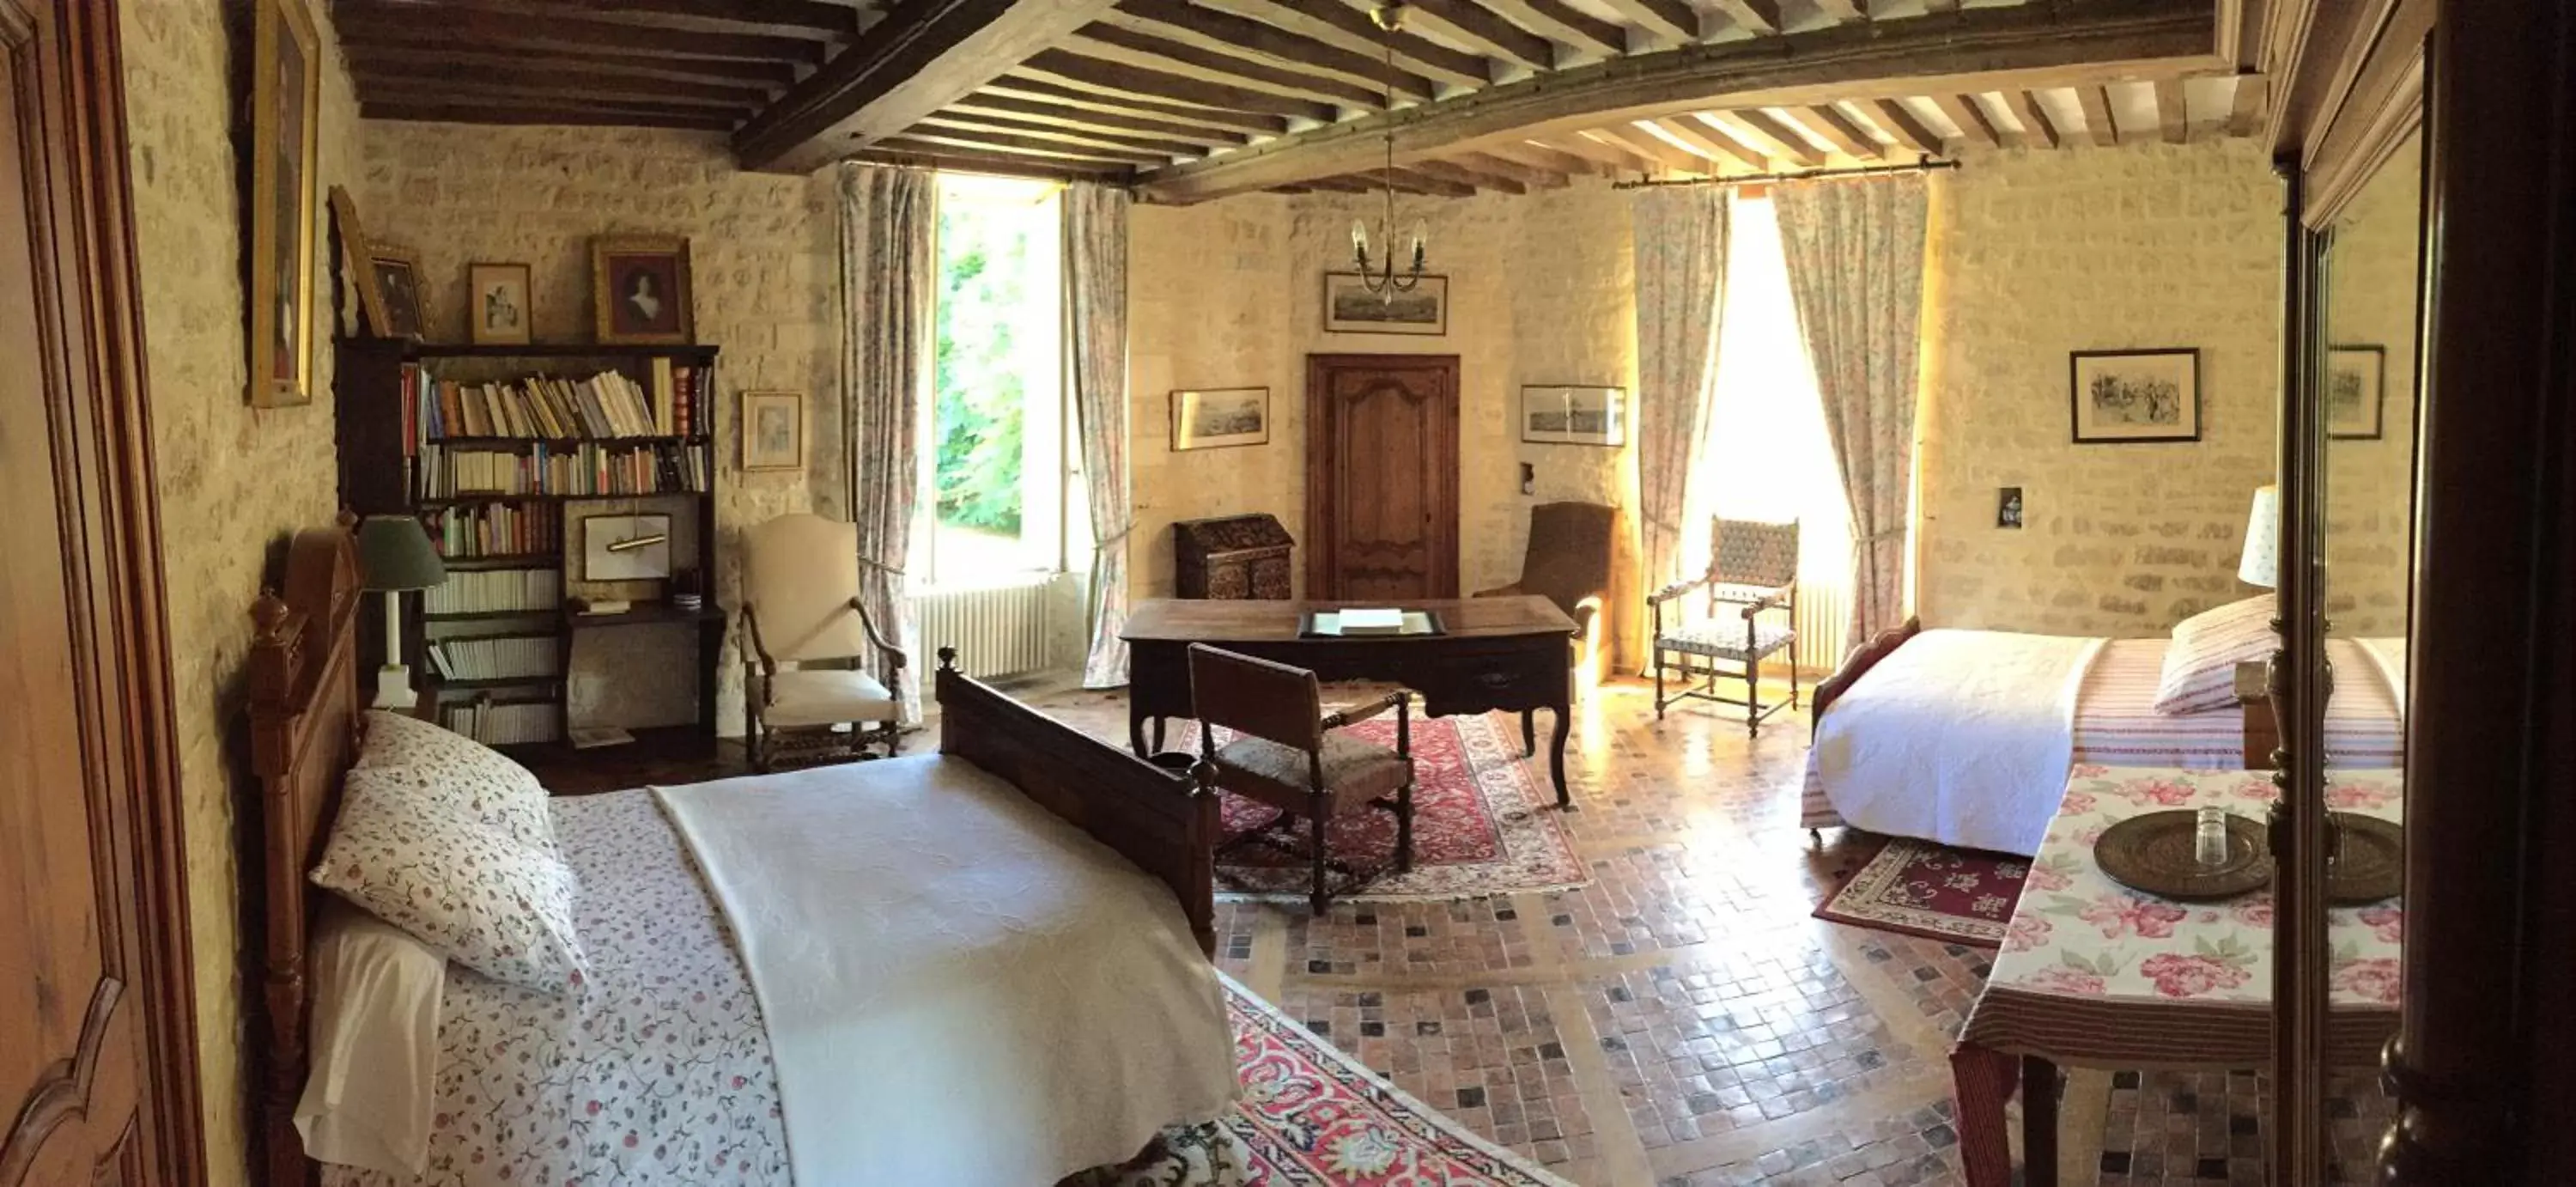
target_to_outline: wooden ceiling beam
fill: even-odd
[[[614,7],[571,0],[545,6],[572,14],[621,19],[633,16],[673,16],[709,24],[739,26],[783,35],[825,38],[854,38],[861,30],[861,9],[827,0],[617,0]],[[531,0],[506,0],[511,7],[524,8]]]
[[[1075,54],[1069,51],[1049,49],[1027,59],[1015,72],[1115,94],[1148,96],[1207,107],[1308,120],[1320,124],[1331,123],[1339,113],[1333,105],[1288,97],[1265,91]]]
[[[2084,111],[2088,135],[2095,145],[2108,147],[2118,145],[2120,135],[2115,112],[2110,103],[2106,86],[2094,85],[2075,88]]]
[[[1385,33],[1375,28],[1371,17],[1343,3],[1318,3],[1313,0],[1196,0],[1195,8],[1218,10],[1379,60],[1392,48],[1398,68],[1453,86],[1477,89],[1492,83],[1492,65],[1483,57],[1436,43],[1411,32]]]
[[[2061,147],[2061,135],[2033,92],[2025,88],[2002,92],[2008,106],[2023,128],[2024,139],[2035,146],[2053,149]]]
[[[1046,161],[943,149],[939,151],[897,151],[874,146],[855,155],[851,159],[871,163],[963,173],[1059,181],[1092,181],[1108,184],[1124,184],[1131,174],[1129,169],[1085,165],[1067,161]]]
[[[2267,107],[2269,79],[2258,73],[2237,76],[2227,133],[2233,136],[2252,136],[2261,130]]]
[[[1038,139],[940,129],[917,129],[877,142],[891,151],[949,151],[1038,160],[1060,160],[1103,165],[1153,165],[1162,159],[1154,155],[1066,144]]]
[[[1458,198],[1473,197],[1478,191],[1474,185],[1428,174],[1416,168],[1398,168],[1392,171],[1392,180],[1397,188],[1419,194]]]
[[[1733,159],[1758,172],[1768,172],[1772,167],[1769,156],[1702,119],[1694,116],[1681,116],[1654,121],[1657,126],[1682,142],[1684,147],[1712,160]]]
[[[1085,146],[1151,154],[1164,159],[1208,156],[1208,147],[1196,143],[1141,136],[1104,134],[1050,124],[960,111],[951,108],[916,125],[916,130],[944,129],[967,135],[994,133]]]
[[[1757,108],[1740,108],[1719,113],[1720,125],[1731,129],[1737,124],[1748,130],[1756,137],[1756,143],[1766,143],[1777,150],[1777,154],[1806,167],[1817,168],[1827,164],[1826,154],[1815,147],[1803,134],[1775,116]]]
[[[1057,0],[1036,4],[997,0],[907,0],[735,132],[733,148],[745,168],[804,172],[907,128],[1068,36],[1108,9],[1112,0]]]
[[[1719,7],[1726,12],[1736,25],[1758,36],[1769,36],[1781,34],[1783,28],[1782,17],[1778,0],[1715,0]]]
[[[454,47],[511,47],[547,50],[578,55],[597,50],[632,52],[683,58],[735,59],[762,62],[822,62],[829,50],[829,43],[805,38],[683,29],[557,16],[531,20],[524,12],[414,0],[342,0],[333,10],[334,29],[345,39],[406,44],[426,49]]]
[[[1506,178],[1531,188],[1548,189],[1567,188],[1572,179],[1563,171],[1534,166],[1493,152],[1464,152],[1449,159],[1454,163],[1479,173]]]
[[[407,61],[371,53],[350,53],[347,58],[349,71],[361,94],[370,94],[378,86],[424,84],[446,89],[523,91],[531,93],[711,103],[750,111],[768,100],[769,89],[748,85],[649,78],[587,70],[481,66],[466,67],[435,61]]]
[[[477,79],[438,81],[394,75],[368,74],[354,76],[363,99],[414,105],[448,103],[497,106],[524,104],[531,106],[597,108],[683,115],[690,114],[720,116],[730,125],[744,119],[760,106],[761,99],[715,99],[677,94],[657,94],[643,89],[532,85]]]
[[[1593,160],[1616,172],[1623,171],[1642,174],[1652,172],[1658,167],[1655,162],[1622,145],[1583,133],[1552,136],[1545,143],[1568,153]]]
[[[2189,141],[2189,117],[2186,94],[2179,79],[2158,79],[2154,85],[2153,92],[2163,141],[2172,144],[2183,144]]]
[[[1664,169],[1693,173],[1708,173],[1714,171],[1708,160],[1685,150],[1660,137],[1631,125],[1617,125],[1590,130],[1587,135],[1618,145]]]
[[[2006,139],[1971,95],[1943,93],[1930,96],[1935,105],[1959,128],[1964,141],[1993,147],[2001,147]]]
[[[1510,143],[1486,145],[1482,151],[1486,154],[1534,168],[1568,176],[1580,174],[1616,176],[1617,166],[1560,149],[1524,140]]]
[[[515,47],[427,48],[409,39],[372,39],[343,32],[342,49],[354,65],[360,61],[393,69],[450,68],[544,73],[575,72],[621,78],[700,82],[775,90],[793,83],[797,73],[793,63],[620,54],[598,51],[576,54]]]
[[[1375,90],[1389,89],[1421,102],[1435,98],[1431,79],[1390,66],[1382,55],[1358,52],[1277,28],[1269,24],[1181,0],[1119,0],[1106,22],[1216,52],[1254,55]],[[1382,98],[1372,106],[1384,106]]]
[[[1062,48],[1090,57],[1278,94],[1285,97],[1376,111],[1385,108],[1384,90],[1336,78],[1294,70],[1198,45],[1161,38],[1111,23],[1094,23],[1061,44]]]
[[[1822,15],[1837,23],[1861,23],[1872,19],[1857,0],[1812,0]]]
[[[1289,124],[1284,117],[1168,102],[1117,91],[1095,91],[1014,73],[994,80],[964,101],[981,103],[987,96],[1063,108],[1069,118],[1094,113],[1116,116],[1135,116],[1198,125],[1222,131],[1275,136],[1286,131]]]
[[[1483,172],[1443,160],[1425,160],[1414,163],[1411,167],[1415,171],[1434,178],[1460,183],[1479,189],[1488,189],[1515,195],[1525,195],[1530,187],[1515,179]]]
[[[1821,134],[1847,156],[1863,161],[1883,160],[1883,150],[1867,129],[1831,104],[1818,104],[1805,108],[1802,123]]]
[[[480,104],[465,102],[392,101],[369,99],[359,104],[362,118],[420,122],[448,122],[495,125],[542,125],[648,127],[723,132],[731,129],[737,121],[707,114],[670,115],[641,113],[576,106],[534,106],[520,103]]]
[[[1414,0],[1408,6],[1408,20],[1426,20],[1441,27],[1448,35],[1481,51],[1516,62],[1543,73],[1556,67],[1556,47],[1548,39],[1518,26],[1474,0]]]
[[[1484,0],[1488,5],[1502,9],[1513,23],[1583,51],[1587,50],[1600,56],[1622,56],[1628,52],[1626,30],[1616,22],[1604,20],[1576,9],[1562,0]]]
[[[1219,131],[1178,121],[1075,108],[980,90],[943,110],[943,115],[1004,117],[1073,130],[1108,134],[1113,136],[1134,135],[1160,138],[1197,145],[1202,149],[1220,145],[1241,145],[1247,138],[1239,133]]]
[[[1886,98],[1872,101],[1869,110],[1875,122],[1902,146],[1919,154],[1936,155],[1943,151],[1943,139],[1898,99]]]
[[[1609,6],[1618,11],[1622,17],[1654,36],[1669,41],[1684,43],[1697,42],[1703,34],[1699,13],[1684,0],[1608,0]]]

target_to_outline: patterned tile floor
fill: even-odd
[[[1595,880],[1583,890],[1430,903],[1339,903],[1318,920],[1301,905],[1220,904],[1220,963],[1260,995],[1423,1100],[1580,1184],[1655,1187],[1954,1184],[1960,1181],[1946,1052],[1989,970],[1989,950],[1820,922],[1808,914],[1830,884],[1863,856],[1857,842],[1829,833],[1820,851],[1795,824],[1806,728],[1803,717],[1776,718],[1757,742],[1707,705],[1678,708],[1658,724],[1643,686],[1618,681],[1578,706],[1567,766],[1577,811],[1564,819]],[[2262,1079],[2251,1073],[2072,1072],[2062,1108],[2061,1183],[2104,1187],[2261,1182]],[[2350,1182],[2364,1182],[2388,1106],[2368,1077],[2355,1077],[2338,1099],[2332,1133]],[[539,773],[566,792],[711,776],[717,769],[643,760],[620,771],[589,755],[581,767]],[[1118,742],[1127,736],[1121,696],[1033,687],[1018,694],[1076,726]]]

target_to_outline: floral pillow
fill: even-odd
[[[2281,645],[2272,624],[2276,617],[2275,598],[2267,594],[2222,606],[2188,618],[2174,628],[2163,664],[2154,710],[2164,714],[2186,714],[2221,709],[2237,702],[2233,681],[2238,662],[2264,660]]]
[[[556,857],[523,844],[464,810],[418,767],[352,770],[347,777],[341,809],[320,864],[310,873],[312,882],[339,894],[461,964],[504,982],[559,993],[588,979],[586,959],[573,926],[574,876]]]
[[[548,794],[530,771],[492,749],[456,733],[409,716],[377,710],[367,713],[364,740],[354,769],[414,769],[430,777],[436,791],[476,819],[551,857],[559,855],[548,809]]]

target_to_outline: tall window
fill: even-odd
[[[940,183],[935,365],[923,431],[923,485],[912,565],[918,584],[932,590],[968,588],[1021,580],[1065,566],[1069,466],[1061,302],[1061,206],[1058,187],[1052,183],[943,174]]]

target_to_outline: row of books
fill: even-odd
[[[487,745],[508,745],[554,741],[561,737],[561,708],[550,702],[495,702],[479,699],[471,702],[450,703],[441,707],[442,723],[450,730]]]
[[[561,603],[561,573],[558,568],[455,571],[448,574],[445,581],[424,591],[424,611],[431,614],[483,613],[516,611],[551,612]]]
[[[461,638],[434,640],[425,645],[432,668],[442,679],[477,680],[558,676],[559,658],[557,639],[550,637]]]
[[[424,512],[425,525],[443,557],[457,559],[559,552],[562,533],[561,507],[544,504],[519,505],[497,504],[477,506],[436,508]]]
[[[692,366],[674,366],[669,358],[653,358],[648,385],[610,369],[580,380],[538,374],[509,381],[472,383],[437,379],[418,364],[405,364],[402,383],[406,452],[419,445],[454,436],[560,439],[699,435],[705,431],[701,417],[703,369]]]
[[[485,494],[618,495],[707,491],[714,466],[710,444],[659,443],[619,447],[583,442],[567,450],[540,442],[520,451],[422,445],[417,478],[423,499]]]

